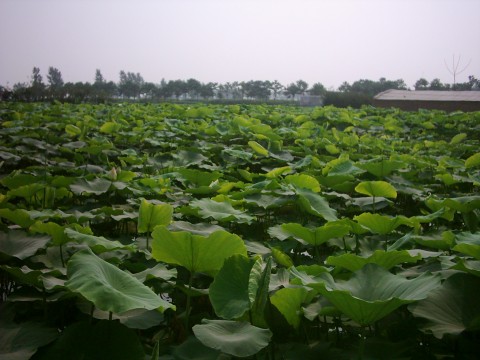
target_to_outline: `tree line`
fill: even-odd
[[[49,67],[45,83],[38,67],[33,67],[30,83],[15,83],[11,89],[0,85],[0,96],[2,100],[25,101],[51,101],[55,100],[74,103],[89,102],[103,102],[115,100],[144,100],[148,101],[187,100],[231,100],[235,101],[249,100],[262,101],[295,100],[301,95],[320,96],[327,101],[347,102],[340,105],[360,105],[368,102],[376,94],[389,89],[407,89],[407,85],[402,79],[396,80],[388,80],[382,77],[377,81],[362,79],[351,83],[343,82],[336,91],[327,91],[323,84],[317,82],[310,86],[306,81],[301,80],[285,85],[276,80],[272,81],[255,80],[238,82],[229,82],[222,84],[214,82],[203,83],[195,79],[162,81],[158,84],[144,80],[140,73],[120,71],[118,83],[107,81],[99,69],[96,70],[93,82],[64,82],[60,71],[54,67]],[[440,79],[434,79],[430,82],[423,78],[419,79],[414,86],[415,90],[480,90],[480,81],[473,76],[469,76],[469,82],[452,85],[441,83]]]

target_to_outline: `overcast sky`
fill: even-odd
[[[468,65],[467,69],[457,77],[457,82],[466,82],[470,74],[480,79],[480,0],[215,0],[0,0],[0,84],[12,86],[17,82],[30,82],[33,66],[40,67],[45,82],[49,65],[61,70],[65,82],[93,82],[96,68],[100,69],[107,80],[119,81],[119,70],[140,73],[146,81],[159,83],[163,77],[167,80],[195,78],[203,82],[224,82],[258,80],[278,80],[284,85],[302,78],[310,84],[320,82],[328,88],[336,88],[344,81],[352,82],[361,79],[378,80],[381,76],[393,80],[403,78],[410,88],[421,76],[429,80],[438,78],[447,83],[454,82],[444,62],[452,69],[452,56],[460,60],[459,70]]]

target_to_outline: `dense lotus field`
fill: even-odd
[[[480,113],[408,112],[380,109],[301,108],[278,106],[139,104],[90,105],[0,103],[0,359],[13,359],[358,359],[478,359],[480,335]]]

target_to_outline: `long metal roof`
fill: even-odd
[[[411,91],[407,90],[399,90],[391,89],[380,93],[375,96],[374,99],[379,100],[393,100],[416,101],[467,101],[480,102],[480,91],[446,91],[424,90]]]

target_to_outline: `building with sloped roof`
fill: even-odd
[[[379,107],[394,107],[409,111],[415,111],[419,109],[433,109],[444,110],[449,112],[458,110],[466,112],[473,111],[480,111],[480,91],[446,91],[424,90],[419,90],[415,91],[390,89],[376,95],[373,100],[373,105]]]

